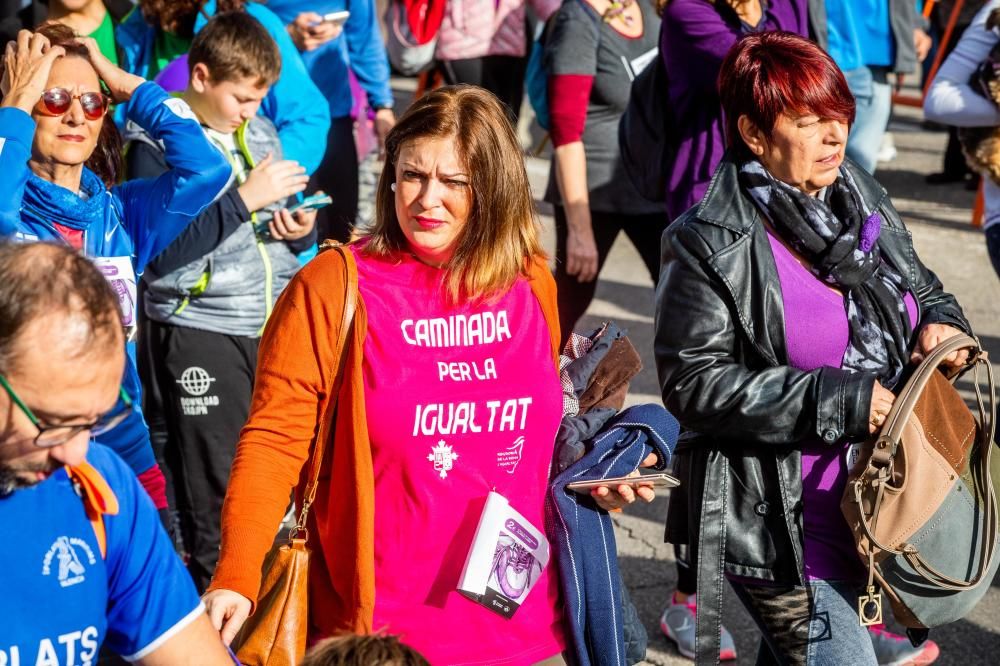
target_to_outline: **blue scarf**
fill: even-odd
[[[25,187],[22,204],[40,219],[76,230],[87,230],[94,224],[103,226],[108,203],[106,195],[107,190],[100,178],[89,169],[84,167],[81,176],[81,190],[86,196],[82,197],[77,193],[43,179],[32,173]]]

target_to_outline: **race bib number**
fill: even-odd
[[[137,293],[136,278],[130,258],[125,256],[117,257],[102,257],[92,258],[95,264],[105,277],[118,299],[121,312],[121,321],[124,328],[129,329],[136,325],[136,315]]]

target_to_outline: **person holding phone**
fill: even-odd
[[[439,88],[416,101],[386,138],[387,161],[377,189],[377,218],[372,230],[348,248],[357,266],[358,303],[342,358],[334,352],[346,308],[343,294],[348,268],[340,252],[323,252],[290,282],[263,334],[251,416],[241,434],[224,507],[221,558],[205,602],[226,643],[234,638],[258,597],[262,564],[319,431],[332,433],[310,518],[309,639],[386,629],[436,663],[562,664],[565,644],[557,576],[550,561],[510,619],[459,593],[457,586],[491,488],[536,529],[544,529],[544,508],[556,433],[564,411],[557,364],[559,335],[554,282],[542,250],[528,178],[516,134],[496,96],[474,86]],[[604,487],[594,493],[600,506],[612,509],[654,491]],[[333,410],[322,409],[342,362],[343,381]]]
[[[300,51],[305,52],[313,51],[327,42],[337,38],[342,32],[344,23],[350,15],[350,11],[342,10],[321,14],[311,11],[305,11],[299,14],[287,27],[288,33]]]
[[[358,213],[359,166],[352,113],[355,102],[349,77],[352,72],[367,99],[360,107],[360,118],[370,111],[374,114],[374,129],[381,150],[387,133],[395,123],[393,95],[389,85],[389,66],[374,0],[272,0],[268,0],[267,7],[285,23],[289,34],[298,47],[310,75],[328,104],[331,120],[324,159],[312,177],[309,192],[323,190],[332,196],[334,203],[320,212],[317,223],[321,237],[346,241],[351,236]]]
[[[289,197],[303,191],[308,179],[301,164],[282,158],[282,147],[274,126],[256,111],[281,70],[280,52],[263,25],[245,11],[217,13],[195,37],[188,55],[192,76],[182,96],[202,124],[204,135],[233,166],[233,178],[228,189],[176,240],[150,264],[144,277],[144,308],[149,321],[140,338],[141,368],[146,386],[153,439],[169,470],[180,519],[180,540],[189,556],[188,567],[200,592],[208,585],[218,553],[221,505],[239,431],[248,414],[260,333],[276,298],[300,266],[296,254],[315,244],[315,208],[304,207],[291,214],[285,207]],[[169,158],[148,135],[134,138],[129,149],[130,169],[138,175],[153,176],[169,167]]]

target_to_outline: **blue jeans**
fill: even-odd
[[[870,173],[874,173],[882,140],[887,127],[891,110],[891,88],[887,79],[888,71],[887,67],[867,66],[861,67],[843,72],[856,102],[856,114],[854,123],[849,133],[846,151],[847,156]]]
[[[817,580],[809,581],[806,587],[781,587],[729,582],[762,633],[762,638],[757,657],[757,664],[793,664],[805,666],[840,666],[844,664],[859,666],[876,666],[878,662],[868,631],[860,625],[857,613],[857,596],[862,587],[856,583]]]
[[[985,233],[988,252],[990,259],[996,273],[1000,278],[1000,222],[998,222],[986,227]]]

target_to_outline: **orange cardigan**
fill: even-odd
[[[346,267],[339,252],[323,252],[297,273],[279,298],[261,339],[256,378],[249,420],[242,431],[232,469],[222,515],[221,555],[211,589],[231,589],[255,601],[260,587],[262,563],[286,509],[292,489],[301,483],[309,469],[305,465],[317,431],[317,419],[336,364],[333,348],[338,337],[344,305],[341,289],[330,287],[346,280]],[[374,491],[373,468],[365,409],[362,370],[363,345],[368,325],[364,305],[359,297],[353,336],[348,340],[344,382],[341,387],[331,442],[327,446],[315,502],[309,518],[309,543],[315,553],[310,562],[310,636],[314,638],[346,632],[366,633],[372,630],[375,596],[374,573]],[[555,285],[545,259],[538,257],[529,266],[528,279],[548,324],[554,364],[558,367],[559,330]]]

